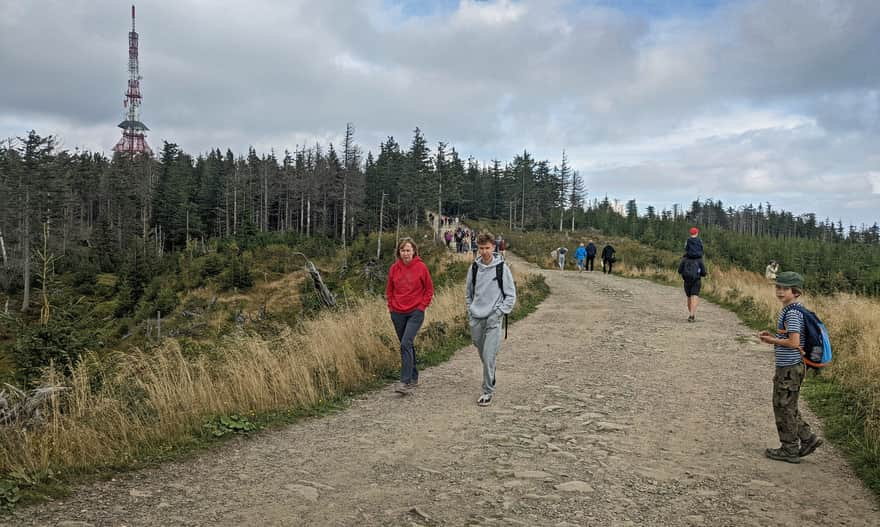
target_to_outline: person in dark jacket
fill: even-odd
[[[704,264],[702,258],[690,258],[686,253],[682,258],[679,265],[678,272],[683,278],[688,311],[688,322],[695,322],[695,314],[699,300],[699,296],[701,285],[701,279],[707,275],[706,269]]]
[[[401,363],[400,383],[395,390],[402,395],[408,395],[418,383],[419,372],[416,367],[416,353],[414,347],[414,339],[424,320],[424,314],[433,297],[434,292],[432,280],[428,268],[419,257],[417,246],[411,238],[401,238],[397,248],[397,259],[389,270],[386,292],[387,304],[394,327],[400,343]]]
[[[602,259],[603,273],[611,274],[614,261],[616,260],[615,255],[615,250],[612,245],[608,244],[604,248],[601,255]]]
[[[689,231],[690,235],[686,242],[685,253],[686,257],[693,259],[702,258],[704,253],[703,245],[701,240],[699,237],[699,230],[697,227],[693,227]]]
[[[593,240],[589,240],[588,244],[586,247],[586,264],[585,268],[590,271],[594,271],[594,263],[597,252],[597,248],[594,243]]]

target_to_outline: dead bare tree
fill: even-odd
[[[50,306],[48,292],[49,289],[50,275],[53,271],[55,261],[57,257],[49,253],[49,220],[47,214],[47,218],[43,224],[43,245],[42,249],[38,249],[36,253],[40,260],[41,264],[41,272],[40,276],[41,286],[41,306],[40,323],[44,326],[48,324],[50,313]]]
[[[314,264],[309,260],[307,256],[299,252],[294,252],[293,256],[301,256],[305,261],[304,269],[307,271],[311,278],[313,285],[323,304],[327,307],[335,307],[336,303],[335,295],[328,289],[323,281],[319,272]]]

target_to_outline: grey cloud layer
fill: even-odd
[[[657,169],[669,169],[680,183],[679,200],[692,198],[694,181],[707,186],[716,197],[750,195],[765,187],[761,174],[810,187],[834,177],[847,183],[827,206],[829,214],[847,203],[862,203],[853,220],[867,221],[877,203],[868,181],[880,168],[873,146],[880,136],[876,50],[880,49],[880,4],[872,1],[739,1],[700,16],[658,20],[585,3],[558,1],[462,2],[456,11],[407,18],[381,0],[301,2],[152,2],[139,5],[145,121],[154,129],[153,143],[164,137],[196,151],[218,146],[240,151],[250,145],[291,149],[296,143],[339,135],[347,120],[356,123],[359,141],[368,149],[390,133],[406,144],[414,126],[422,126],[430,140],[451,141],[465,154],[506,159],[528,146],[539,157],[557,158],[564,147],[574,154],[594,191],[650,202]],[[0,19],[0,71],[14,72],[14,81],[0,83],[0,120],[55,117],[90,132],[101,122],[113,125],[120,114],[125,75],[128,7],[112,1],[34,2],[3,0]],[[755,123],[753,131],[702,131],[702,138],[681,132],[707,115],[734,116],[743,109],[780,116],[780,123]],[[100,148],[93,137],[71,137],[67,139]],[[809,126],[791,127],[782,122],[788,117]]]

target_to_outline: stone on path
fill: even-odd
[[[129,495],[133,497],[138,497],[147,498],[152,497],[152,492],[139,490],[135,489],[131,489],[130,491],[129,489]]]
[[[555,486],[555,489],[563,492],[567,492],[586,493],[593,492],[594,488],[585,482],[581,481],[570,481]]]
[[[596,424],[600,431],[623,431],[627,429],[627,426],[615,423],[607,422],[597,422]]]
[[[562,497],[556,494],[541,495],[530,493],[524,495],[523,498],[533,500],[539,501],[556,502],[562,501]]]
[[[418,507],[414,506],[408,511],[412,514],[424,520],[425,521],[430,521],[430,516],[428,515]]]
[[[524,471],[514,471],[513,476],[517,479],[537,479],[552,478],[553,476],[547,472],[534,470],[526,470]]]
[[[308,486],[293,484],[289,484],[284,486],[285,489],[293,492],[299,495],[305,499],[314,502],[318,501],[319,494],[318,490],[312,487]]]

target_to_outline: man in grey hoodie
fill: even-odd
[[[503,316],[512,312],[516,299],[516,290],[511,271],[500,255],[494,252],[495,248],[494,239],[490,233],[481,233],[477,238],[479,255],[469,270],[466,281],[466,302],[468,310],[468,316],[473,342],[479,352],[483,367],[482,394],[476,403],[481,406],[487,406],[491,403],[495,389],[496,356],[500,348]]]

